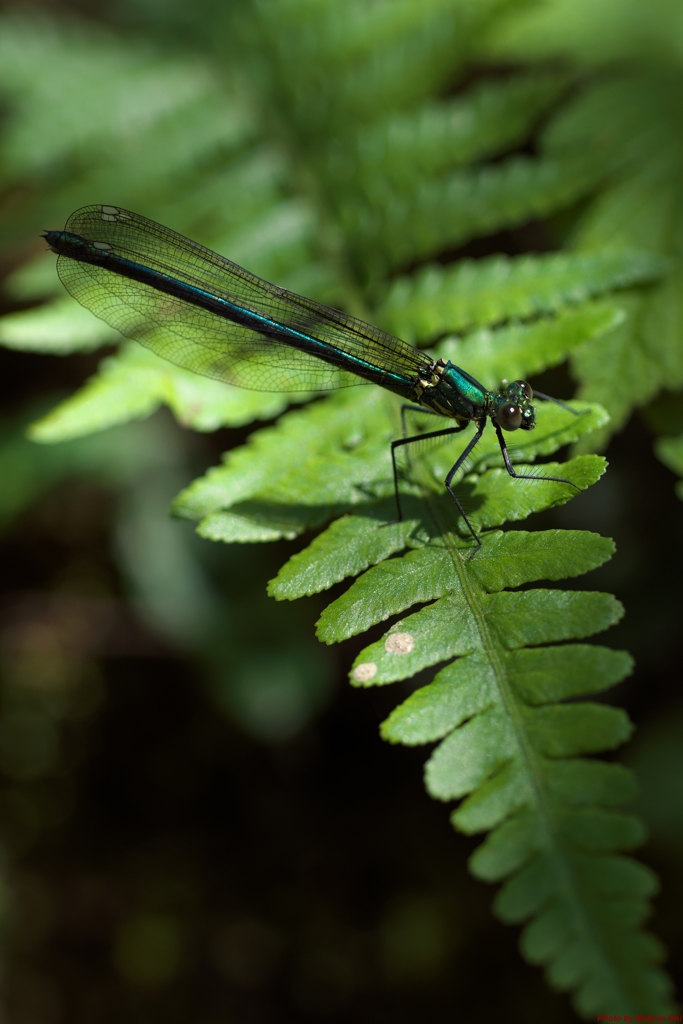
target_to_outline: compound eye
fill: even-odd
[[[533,391],[530,385],[526,381],[520,380],[516,380],[514,383],[522,390],[525,396],[529,401],[533,399]]]
[[[509,431],[517,430],[520,426],[522,421],[522,414],[521,409],[516,405],[511,403],[509,404],[501,405],[496,412],[496,417],[497,421],[502,428]]]

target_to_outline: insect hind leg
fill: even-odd
[[[406,413],[409,412],[415,412],[424,415],[430,415],[443,418],[443,415],[427,407],[413,404],[404,403],[401,407],[402,438],[407,438]]]

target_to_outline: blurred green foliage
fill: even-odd
[[[604,469],[594,450],[665,385],[674,394],[683,384],[680,314],[680,13],[674,0],[518,3],[507,0],[396,0],[373,3],[294,0],[185,6],[136,0],[83,14],[6,10],[0,18],[0,242],[11,263],[0,343],[16,353],[72,356],[93,372],[93,352],[116,341],[110,329],[65,297],[37,235],[86,202],[117,203],[169,224],[273,281],[345,309],[419,343],[441,342],[441,352],[493,386],[500,376],[541,375],[569,358],[586,414],[567,426],[566,413],[549,407],[522,459],[551,454],[571,442],[583,453],[560,472],[588,486]],[[439,567],[461,548],[433,491],[449,466],[450,446],[427,451],[410,487],[408,523],[378,526],[388,518],[387,442],[399,425],[395,408],[383,394],[341,394],[287,414],[198,479],[216,452],[152,412],[167,405],[180,425],[204,434],[280,416],[291,397],[224,388],[124,343],[73,396],[35,385],[20,404],[10,387],[0,450],[0,518],[9,531],[26,526],[84,554],[44,581],[29,567],[12,590],[3,626],[0,734],[0,817],[11,862],[18,1019],[57,1020],[61,1000],[71,1018],[106,1019],[96,1001],[84,1010],[27,956],[54,927],[51,888],[25,859],[75,812],[80,767],[106,694],[101,658],[154,658],[171,648],[193,658],[205,693],[246,734],[277,746],[304,735],[332,697],[333,661],[312,639],[305,608],[268,605],[262,587],[282,559],[253,542],[293,538],[346,512],[280,570],[270,589],[280,599],[315,593],[375,565],[322,615],[319,631],[329,640],[351,635],[409,607],[458,590]],[[470,860],[474,874],[491,880],[513,875],[497,900],[498,915],[515,922],[541,911],[523,935],[524,956],[547,966],[552,987],[578,991],[578,1012],[658,1012],[671,1007],[658,944],[636,931],[654,884],[650,872],[610,852],[642,841],[637,820],[614,809],[633,796],[629,773],[570,757],[621,743],[631,730],[624,713],[598,704],[553,703],[610,686],[629,672],[629,659],[606,648],[572,645],[563,664],[521,644],[585,636],[619,618],[618,603],[602,594],[494,593],[536,579],[575,576],[609,558],[610,543],[584,531],[493,534],[482,572],[454,561],[467,616],[520,597],[524,612],[502,605],[500,630],[518,628],[519,643],[483,643],[491,665],[505,662],[510,684],[502,710],[483,706],[489,680],[476,655],[460,658],[388,716],[385,738],[410,744],[448,737],[429,762],[428,789],[442,800],[472,792],[453,817],[466,834],[498,826]],[[296,1016],[363,1019],[355,993],[373,990],[366,963],[393,989],[418,992],[417,1004],[394,1005],[394,1014],[435,1016],[427,995],[467,940],[443,871],[432,889],[402,890],[387,901],[371,939],[334,920],[312,920],[288,984]],[[141,1019],[196,1020],[189,1004],[168,997],[191,975],[201,902],[183,862],[162,849],[132,869],[137,889],[109,929],[111,970],[135,996]],[[273,985],[288,955],[276,889],[265,915],[230,914],[204,941],[215,973],[238,992]],[[554,486],[508,485],[489,437],[464,487],[484,528],[516,520],[567,500]],[[394,663],[407,627],[399,622],[356,658],[356,684],[404,678],[451,655],[448,608],[439,630],[412,615],[411,636],[425,636],[430,657]],[[191,785],[187,769],[155,746],[150,771],[163,792]],[[204,544],[164,513],[182,487],[173,507],[208,539],[251,542],[237,551]],[[651,788],[668,775],[673,759],[646,752],[640,755]],[[408,569],[431,551],[427,535],[445,542],[436,567],[421,566],[415,590]],[[680,438],[657,441],[658,457],[681,473]],[[252,1019],[248,1004],[229,1009],[217,998],[205,1019]],[[658,404],[646,413],[659,432],[680,434],[680,424]],[[113,545],[109,562],[89,531],[104,518]],[[508,765],[492,779],[488,750],[508,752]],[[551,1019],[548,1012],[518,1004],[516,1020]],[[520,750],[505,747],[514,721]],[[379,676],[357,673],[372,662]]]

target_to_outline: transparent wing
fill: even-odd
[[[57,265],[59,276],[68,291],[83,305],[123,334],[138,341],[166,360],[196,373],[249,389],[269,391],[299,391],[324,390],[365,383],[361,378],[342,372],[306,353],[263,336],[198,307],[146,285],[117,275],[103,268],[60,256]]]
[[[297,391],[321,390],[362,383],[362,379],[282,341],[234,323],[214,313],[98,266],[59,256],[58,273],[67,290],[83,305],[127,336],[137,340],[170,361],[198,373],[251,389]],[[185,237],[139,215],[117,208],[97,205],[79,209],[69,218],[65,230],[94,242],[105,242],[116,254],[236,304],[255,313],[323,341],[342,352],[370,362],[385,370],[412,378],[424,372],[428,357],[404,342],[360,320],[269,283]]]

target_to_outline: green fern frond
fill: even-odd
[[[493,29],[490,52],[503,59],[556,59],[560,54],[578,64],[602,69],[588,78],[585,87],[550,121],[541,143],[544,154],[559,159],[575,153],[577,146],[592,152],[606,170],[604,184],[582,213],[574,232],[574,248],[584,251],[639,246],[671,258],[673,278],[645,294],[628,327],[617,328],[615,338],[598,340],[573,365],[584,398],[604,402],[613,420],[599,440],[603,441],[624,423],[633,407],[648,401],[661,387],[678,387],[683,381],[681,350],[680,266],[681,152],[678,144],[682,74],[680,56],[670,45],[680,31],[679,5],[662,0],[653,19],[639,2],[629,2],[617,8],[607,4],[557,2],[500,19]],[[610,395],[607,379],[618,384]]]
[[[107,33],[74,25],[56,27],[52,21],[4,15],[0,26],[0,90],[14,111],[4,126],[0,176],[6,187],[19,179],[33,201],[9,204],[3,219],[2,242],[22,239],[35,228],[35,217],[43,228],[59,208],[70,210],[81,202],[84,185],[116,192],[120,201],[148,193],[154,183],[177,184],[188,172],[220,153],[239,150],[254,134],[248,105],[236,89],[229,89],[199,61],[152,57],[147,46],[123,46]],[[146,104],[139,103],[141,93],[146,96]],[[141,147],[147,158],[139,161]],[[50,189],[43,187],[46,174]]]
[[[595,3],[590,0],[554,0],[549,4],[514,5],[500,17],[492,29],[487,48],[489,54],[498,60],[546,60],[569,59],[589,68],[629,60],[636,64],[656,57],[657,68],[681,60],[677,42],[681,13],[677,0],[659,0],[653,9],[636,0],[624,0],[617,6],[607,3]]]
[[[532,71],[484,81],[455,99],[446,99],[481,57],[493,14],[528,6],[501,0],[415,0],[339,3],[329,0],[276,0],[244,13],[240,31],[246,52],[234,58],[240,84],[192,58],[162,58],[103,33],[2,18],[0,90],[9,108],[0,176],[7,189],[26,189],[2,226],[8,241],[63,222],[64,213],[88,200],[123,203],[188,233],[272,280],[355,312],[367,295],[389,294],[376,317],[406,339],[431,339],[447,331],[471,330],[438,349],[488,384],[540,372],[571,355],[584,392],[609,404],[619,421],[665,379],[679,380],[678,162],[661,118],[671,125],[677,100],[622,75],[610,88],[593,78],[552,119],[534,156],[505,153],[524,142],[574,74]],[[398,403],[386,393],[359,386],[286,413],[177,496],[173,511],[196,522],[203,538],[227,542],[262,542],[320,531],[269,584],[273,597],[291,600],[358,577],[320,617],[319,636],[330,644],[387,621],[388,632],[355,663],[351,680],[360,687],[390,683],[434,667],[437,675],[392,712],[381,730],[387,741],[411,745],[440,742],[425,771],[428,789],[439,800],[462,799],[452,822],[465,833],[490,832],[470,862],[478,878],[505,882],[495,906],[505,921],[527,922],[521,945],[529,961],[545,965],[552,986],[573,991],[580,1013],[669,1010],[667,982],[656,967],[661,949],[637,930],[654,887],[652,875],[622,854],[642,840],[641,825],[620,809],[634,794],[629,772],[584,756],[618,746],[631,732],[624,712],[584,700],[623,679],[632,668],[628,654],[579,642],[616,622],[623,610],[611,595],[531,587],[538,582],[575,578],[611,557],[612,541],[584,531],[498,529],[569,500],[576,491],[565,483],[510,479],[491,427],[454,483],[483,542],[476,551],[442,484],[473,428],[444,444],[423,447],[400,464],[404,521],[396,523],[389,441],[401,433]],[[126,344],[83,389],[33,426],[31,437],[47,444],[144,416],[166,402],[181,422],[203,431],[278,416],[292,396],[233,389],[184,372]],[[573,254],[486,260],[417,270],[415,278],[386,282],[387,274],[480,236],[568,209],[584,199]],[[607,430],[608,415],[598,405],[579,400],[567,408],[539,403],[537,427],[510,446],[514,464],[589,487],[604,473],[604,459],[587,453],[563,463],[535,461]],[[11,347],[55,352],[88,351],[112,337],[100,323],[58,301],[5,319],[0,340]],[[15,295],[52,296],[38,263],[15,282]],[[645,166],[643,139],[658,159]]]
[[[617,328],[614,337],[597,340],[575,358],[574,367],[582,398],[603,403],[611,415],[610,428],[596,440],[603,441],[624,423],[634,406],[642,405],[663,387],[679,387],[683,382],[681,283],[680,217],[683,162],[677,140],[681,114],[680,99],[682,76],[679,58],[668,62],[635,60],[628,66],[612,67],[593,79],[549,121],[540,146],[547,159],[567,159],[580,148],[591,152],[606,174],[594,200],[586,205],[573,231],[573,247],[581,253],[645,247],[670,259],[671,274],[660,285],[647,290],[633,308],[630,326]],[[609,29],[602,25],[596,36],[595,55],[627,43],[621,33],[628,20],[607,15],[602,5],[585,10],[586,20],[560,2],[545,10],[538,40],[544,39],[550,51],[575,47],[586,60],[585,44],[593,17],[612,19]],[[660,41],[678,31],[679,17],[675,5],[662,4],[657,34]],[[516,42],[508,39],[509,53],[524,50],[524,17],[517,26],[521,33]],[[639,21],[638,5],[630,5],[630,13]],[[640,28],[648,39],[650,31],[643,21]],[[564,33],[570,19],[574,29]]]
[[[259,418],[268,419],[278,415],[291,401],[291,397],[272,392],[259,392],[229,387],[221,383],[178,368],[135,343],[126,343],[117,355],[104,360],[98,373],[77,392],[31,426],[28,433],[32,440],[43,443],[57,443],[83,436],[150,415],[163,403],[170,408],[180,423],[199,431],[212,431],[222,426],[239,426]]]
[[[290,402],[306,400],[306,396],[242,390],[183,370],[130,343],[116,356],[104,360],[97,374],[74,395],[64,401],[31,428],[31,438],[41,442],[60,442],[150,415],[163,403],[170,408],[181,424],[200,430],[214,430],[221,426],[241,426],[255,419],[268,419],[280,414]],[[621,311],[605,305],[587,304],[553,318],[529,325],[512,325],[496,331],[478,331],[464,339],[443,342],[438,354],[464,366],[494,387],[506,373],[509,378],[527,376],[560,362],[573,348],[608,330],[623,317]],[[0,324],[0,339],[9,347],[60,354],[70,351],[87,351],[115,340],[117,334],[69,299],[6,317]],[[523,447],[537,455],[538,431]]]
[[[438,346],[439,355],[467,368],[474,375],[495,382],[505,378],[512,379],[534,375],[563,361],[570,352],[611,331],[625,319],[622,310],[606,304],[588,303],[576,308],[566,309],[554,318],[543,318],[527,324],[512,323],[495,330],[486,328],[474,331],[460,339],[448,339]]]
[[[288,0],[288,2],[260,6],[260,24],[271,28],[274,41],[283,55],[291,54],[293,45],[298,42],[297,50],[313,56],[316,49],[323,64],[331,61],[342,66],[369,59],[375,50],[396,44],[416,33],[430,37],[434,21],[441,27],[453,6],[443,0],[427,0],[422,9],[411,0],[400,0],[392,3],[382,2],[370,5],[354,0],[350,0],[343,10],[335,3],[306,0]]]
[[[633,408],[644,405],[664,387],[675,390],[683,384],[683,347],[680,342],[683,323],[683,304],[681,300],[681,286],[683,282],[683,265],[677,260],[666,279],[643,294],[626,295],[619,301],[627,318],[612,331],[576,350],[571,359],[573,375],[581,382],[580,393],[586,400],[599,402],[610,410],[611,426],[594,440],[603,444],[612,432],[626,422]]]
[[[391,477],[386,441],[395,429],[395,406],[389,397],[370,389],[351,389],[283,417],[278,425],[260,432],[176,499],[175,513],[199,520],[199,533],[213,540],[263,541],[293,535],[333,520],[308,548],[293,557],[268,587],[273,597],[291,600],[363,574],[321,614],[317,634],[326,643],[338,642],[422,604],[358,657],[351,678],[357,686],[387,684],[446,661],[432,683],[415,692],[382,726],[386,740],[411,744],[442,741],[426,765],[427,788],[439,800],[465,799],[453,816],[454,825],[467,833],[491,832],[470,862],[473,873],[485,880],[506,882],[495,903],[502,920],[526,924],[521,947],[532,962],[545,965],[552,986],[572,991],[580,1013],[669,1010],[667,978],[657,969],[660,947],[637,929],[655,885],[652,874],[621,854],[642,842],[642,825],[619,809],[633,797],[633,782],[625,769],[580,758],[622,744],[632,729],[623,711],[596,704],[565,701],[604,690],[631,672],[629,655],[576,642],[612,625],[623,614],[620,604],[607,594],[537,589],[511,590],[534,582],[575,576],[601,565],[614,551],[611,541],[583,531],[507,532],[485,529],[480,551],[454,532],[454,508],[442,492],[442,466],[435,472],[434,460],[451,465],[452,451],[426,452],[419,481],[405,498],[406,522],[392,522]],[[495,438],[485,438],[474,469],[463,482],[479,504],[472,516],[485,528],[519,518],[568,497],[562,485],[515,482],[496,467]],[[603,421],[599,413],[570,418],[562,408],[543,408],[528,459],[566,444],[565,426],[575,438]],[[593,455],[577,465],[565,464],[558,471],[587,487],[604,468]]]
[[[583,349],[573,358],[573,370],[581,385],[580,394],[591,401],[603,401],[612,416],[610,431],[621,427],[633,408],[651,399],[663,386],[675,388],[683,384],[683,350],[680,343],[683,312],[680,295],[683,277],[677,235],[679,219],[681,169],[680,153],[671,141],[680,117],[677,101],[678,77],[669,71],[647,74],[639,72],[602,84],[576,100],[548,131],[548,148],[557,153],[569,151],[577,132],[613,170],[613,181],[588,208],[575,233],[575,247],[587,251],[606,246],[624,248],[635,242],[669,257],[671,270],[663,282],[629,301],[629,322]],[[601,125],[610,124],[608,133]]]
[[[302,410],[288,412],[276,426],[253,432],[247,445],[227,455],[224,465],[210,470],[179,495],[174,504],[175,514],[198,521],[200,533],[207,538],[231,541],[249,532],[249,540],[291,537],[361,505],[371,510],[380,504],[387,520],[395,518],[389,443],[399,429],[397,407],[391,398],[366,387],[337,393]],[[573,496],[566,485],[542,484],[535,481],[511,481],[499,468],[503,463],[493,431],[487,431],[472,457],[465,486],[476,509],[470,514],[473,521],[497,526],[508,520],[519,519],[549,504],[562,503]],[[606,422],[601,409],[577,406],[578,417],[554,405],[538,409],[539,426],[514,447],[515,458],[523,465],[554,452]],[[416,493],[435,490],[442,499],[443,479],[471,435],[471,429],[450,442],[425,452],[419,461],[423,471]],[[595,481],[604,470],[604,463],[591,455],[588,462],[575,461],[562,467],[562,476],[576,474],[579,487]],[[556,475],[548,465],[548,475]]]
[[[388,186],[340,209],[340,219],[349,238],[359,250],[360,258],[380,277],[380,268],[397,268],[412,261],[431,257],[444,249],[462,244],[465,240],[521,224],[564,208],[587,193],[595,184],[597,172],[587,159],[563,161],[515,156],[501,162],[474,169],[461,170],[440,178],[416,181],[412,189],[399,192]]]
[[[412,522],[384,526],[377,505],[336,521],[305,550],[292,558],[270,584],[270,594],[282,600],[314,593],[366,570],[320,617],[317,634],[326,643],[338,642],[422,604],[427,606],[401,619],[357,658],[350,677],[357,686],[384,685],[446,661],[431,684],[416,691],[388,717],[381,730],[386,740],[412,745],[441,741],[426,765],[426,785],[432,795],[444,801],[466,798],[453,815],[454,826],[468,833],[491,832],[470,860],[473,873],[488,881],[506,881],[495,903],[502,920],[527,924],[521,943],[529,960],[545,965],[552,986],[573,991],[581,1014],[670,1010],[666,979],[655,967],[662,954],[657,943],[636,931],[656,883],[649,872],[619,853],[643,842],[640,821],[618,810],[634,796],[631,775],[620,767],[579,758],[620,745],[632,729],[623,711],[599,704],[563,702],[606,689],[631,672],[631,659],[625,653],[573,642],[609,627],[621,617],[622,607],[608,594],[537,589],[507,590],[540,580],[556,580],[595,568],[611,556],[613,543],[596,535],[577,531],[484,533],[482,550],[474,550],[450,531],[448,502],[435,496],[411,508]],[[308,499],[307,480],[297,489],[301,503]]]
[[[632,670],[626,653],[571,642],[609,627],[623,614],[619,603],[607,594],[536,589],[510,593],[505,588],[587,572],[612,556],[612,543],[594,534],[570,531],[487,533],[480,553],[467,553],[451,533],[436,531],[438,536],[407,553],[375,564],[321,614],[318,636],[328,644],[357,634],[420,603],[428,606],[396,622],[382,639],[360,653],[350,676],[357,686],[385,685],[447,660],[431,684],[416,691],[381,726],[385,740],[412,745],[441,741],[426,765],[426,787],[438,800],[464,799],[451,820],[466,833],[491,832],[469,861],[474,874],[487,881],[507,881],[496,900],[496,911],[504,921],[526,924],[521,947],[530,961],[545,965],[552,986],[573,991],[580,1014],[671,1010],[666,979],[655,967],[662,954],[655,940],[636,931],[656,884],[650,872],[619,853],[643,842],[641,822],[617,809],[632,799],[635,788],[630,773],[618,766],[579,758],[620,745],[632,729],[623,711],[599,704],[562,702],[609,688]],[[325,587],[401,549],[396,527],[390,538],[379,523],[356,515],[336,522],[314,542],[315,549],[293,557],[269,587],[274,597],[290,598]],[[443,531],[443,507],[432,507],[432,513]]]
[[[88,160],[109,151],[112,134],[131,134],[148,128],[172,110],[193,104],[211,88],[211,77],[199,62],[179,64],[165,59],[153,60],[148,49],[140,47],[122,48],[118,41],[104,32],[91,29],[88,47],[83,45],[83,32],[75,26],[56,35],[54,24],[46,19],[15,17],[4,15],[0,37],[0,88],[5,96],[19,98],[21,116],[13,118],[5,132],[3,158],[5,173],[14,171],[40,173],[46,168],[77,152]],[[79,90],[86,81],[89,87],[86,97]],[[145,105],[138,102],[141,92],[147,97]],[[103,120],[102,111],[108,108],[109,117]],[[81,117],[73,117],[74,110],[79,110]]]
[[[377,313],[378,319],[387,329],[412,342],[427,340],[449,331],[460,331],[475,325],[495,324],[510,319],[524,319],[541,314],[555,313],[567,306],[575,305],[613,290],[656,281],[666,269],[667,263],[655,254],[615,250],[599,253],[557,253],[536,256],[526,255],[517,257],[495,256],[479,260],[466,260],[449,266],[429,265],[410,278],[397,278]]]
[[[383,2],[371,5],[360,2],[345,4],[343,10],[333,3],[280,3],[259,5],[249,39],[266,34],[277,71],[273,76],[273,87],[286,92],[291,98],[286,111],[308,137],[333,122],[337,131],[377,117],[386,111],[404,108],[441,90],[449,83],[485,24],[506,0],[491,0],[475,5],[452,4],[451,0],[429,0],[425,3],[403,0],[398,3]]]
[[[683,478],[683,435],[676,437],[666,437],[658,438],[655,444],[655,451],[660,461],[675,473]],[[679,481],[676,485],[676,493],[681,500],[683,500],[683,481]]]
[[[383,188],[388,180],[395,185],[410,184],[421,175],[431,175],[492,156],[525,140],[538,118],[557,98],[566,87],[566,75],[531,73],[500,80],[478,82],[464,95],[445,102],[423,104],[414,111],[393,114],[378,122],[360,130],[355,138],[333,145],[328,161],[328,176],[342,184],[345,177],[355,185],[366,182],[369,191]]]

